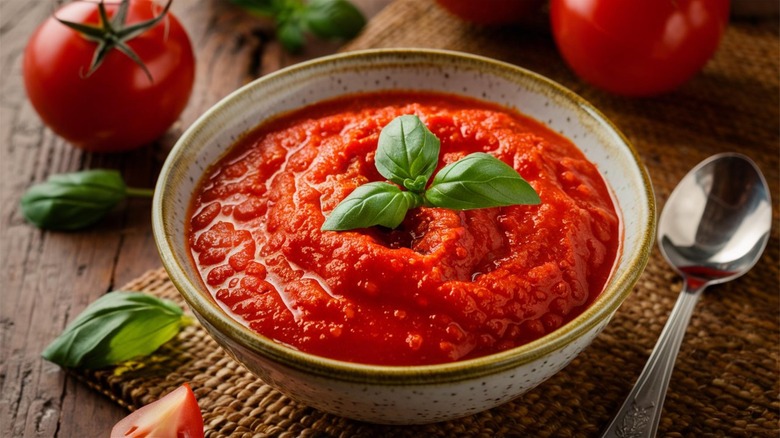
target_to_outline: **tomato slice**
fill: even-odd
[[[196,399],[189,385],[186,383],[158,400],[140,408],[123,419],[113,427],[110,438],[142,438],[146,437],[153,438],[163,437],[178,438],[197,438],[204,437],[204,425],[202,415]]]

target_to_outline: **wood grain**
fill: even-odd
[[[291,55],[283,51],[273,36],[273,23],[251,16],[224,0],[183,0],[174,2],[172,10],[189,32],[198,60],[195,89],[187,107],[176,124],[154,144],[123,154],[90,154],[73,148],[43,125],[26,98],[22,82],[22,57],[26,42],[32,32],[53,10],[55,1],[5,0],[0,4],[0,204],[0,264],[2,268],[0,284],[0,437],[67,437],[108,436],[111,426],[128,413],[39,357],[40,353],[84,307],[101,295],[160,265],[151,230],[149,201],[132,199],[118,208],[96,226],[85,231],[70,233],[43,232],[26,223],[18,206],[19,199],[26,188],[56,173],[96,168],[118,169],[132,187],[153,187],[165,157],[183,130],[208,108],[230,92],[260,76],[300,61],[335,52],[341,46],[336,42],[310,41],[303,53]],[[355,4],[370,18],[390,0],[354,0]]]

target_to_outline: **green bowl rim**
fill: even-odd
[[[653,188],[650,178],[635,149],[619,129],[591,104],[575,93],[550,79],[518,66],[482,56],[447,50],[429,49],[369,49],[331,55],[295,64],[259,78],[241,87],[222,99],[203,114],[185,131],[170,152],[161,170],[154,194],[152,216],[154,238],[164,266],[172,282],[193,310],[224,335],[230,333],[230,338],[242,347],[297,371],[346,382],[380,384],[384,385],[437,384],[478,378],[502,372],[533,361],[564,347],[588,332],[598,324],[611,317],[629,294],[647,265],[653,244],[657,216]],[[472,359],[443,364],[415,366],[386,366],[352,363],[330,359],[298,351],[277,343],[249,329],[223,311],[210,295],[186,276],[174,254],[165,231],[165,221],[162,215],[164,200],[168,187],[166,183],[175,166],[176,157],[184,150],[189,139],[199,131],[198,127],[250,88],[257,87],[290,73],[324,66],[335,61],[388,56],[398,59],[404,56],[427,57],[426,60],[445,58],[490,66],[494,70],[503,74],[524,76],[575,103],[597,121],[612,130],[626,147],[642,178],[648,205],[648,214],[644,223],[644,233],[637,251],[631,255],[627,269],[621,276],[610,278],[607,287],[590,307],[566,325],[535,341],[506,351]]]

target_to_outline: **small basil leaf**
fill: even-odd
[[[403,184],[406,189],[416,193],[420,193],[424,192],[427,182],[429,178],[421,175],[414,180],[408,179],[404,180]]]
[[[315,35],[321,38],[340,38],[347,39],[356,36],[362,29],[367,21],[362,14],[353,4],[346,0],[311,0],[303,11],[303,20],[309,30]]]
[[[373,182],[358,187],[349,195],[337,205],[322,225],[322,230],[339,231],[380,225],[390,228],[395,228],[402,222],[408,210],[420,205],[420,197],[412,192],[404,191],[392,184],[384,182]]]
[[[280,20],[277,24],[276,36],[279,41],[286,50],[292,53],[296,53],[300,51],[305,44],[305,39],[301,25],[296,17],[292,16],[288,19]]]
[[[46,181],[29,188],[21,199],[22,211],[27,220],[41,228],[57,230],[74,230],[93,224],[105,215],[127,196],[127,188],[119,172],[108,170],[91,170],[87,171],[53,175]]]
[[[427,182],[437,167],[440,148],[440,141],[423,123],[416,115],[404,115],[396,118],[386,125],[380,132],[375,160],[376,167],[380,174],[392,182],[405,187],[416,186],[415,182],[421,176]]]
[[[173,302],[142,293],[117,291],[105,295],[88,306],[41,354],[44,358],[63,367],[98,368],[114,364],[140,356],[146,356],[154,351],[177,334],[186,321],[181,308]]]
[[[473,153],[441,169],[434,178],[425,195],[427,202],[433,206],[459,210],[463,210],[523,204],[540,204],[540,198],[528,182],[523,179],[512,167],[491,155],[484,153]]]

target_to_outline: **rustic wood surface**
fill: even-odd
[[[226,0],[178,0],[171,8],[189,33],[197,58],[197,77],[193,94],[179,121],[156,143],[129,153],[117,154],[91,154],[75,149],[44,126],[27,100],[22,83],[22,57],[26,42],[36,26],[48,16],[58,2],[51,0],[1,0],[0,5],[0,203],[2,209],[0,220],[0,264],[3,268],[0,279],[0,437],[106,437],[114,423],[128,413],[67,375],[57,366],[41,359],[40,353],[84,307],[103,294],[121,286],[150,269],[161,266],[152,235],[150,219],[151,207],[149,200],[130,200],[97,225],[85,231],[69,233],[41,231],[26,223],[18,206],[20,197],[27,187],[55,173],[97,168],[118,169],[132,187],[153,187],[166,155],[184,129],[209,107],[230,92],[255,78],[291,64],[337,51],[340,43],[310,41],[304,52],[293,56],[285,53],[273,37],[273,23],[249,15]],[[369,17],[376,15],[390,0],[352,0]]]

